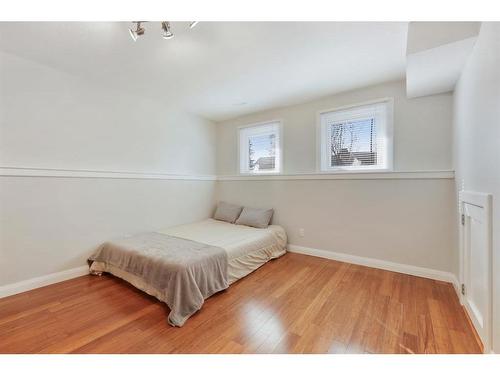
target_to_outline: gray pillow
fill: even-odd
[[[272,209],[263,209],[244,207],[239,217],[236,222],[236,224],[250,226],[258,228],[267,228],[271,220],[274,210]]]
[[[235,205],[224,202],[218,202],[217,208],[213,217],[214,219],[231,223],[235,223],[239,216],[243,208],[242,206]]]

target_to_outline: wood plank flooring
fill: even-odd
[[[0,353],[479,353],[481,350],[451,284],[360,266],[296,254],[289,253],[281,258],[270,262],[224,291],[208,299],[201,311],[188,320],[183,328],[175,328],[167,325],[168,308],[162,303],[113,276],[85,276],[6,298],[0,300]]]

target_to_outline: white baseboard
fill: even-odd
[[[324,250],[305,247],[289,244],[287,251],[313,256],[345,262],[375,268],[396,272],[448,282],[452,283],[459,296],[459,282],[455,275],[449,272],[431,269],[370,258]],[[5,297],[41,287],[85,275],[89,273],[88,265],[67,270],[22,281],[17,283],[0,286],[0,298]]]
[[[459,284],[458,280],[454,274],[450,272],[443,271],[398,263],[371,258],[364,257],[324,250],[305,247],[289,244],[287,249],[291,252],[324,258],[348,263],[386,270],[401,273],[452,283],[458,295],[459,288]]]
[[[34,278],[11,284],[0,286],[0,298],[1,298],[20,293],[52,284],[88,274],[89,272],[89,266],[82,266],[75,268]]]

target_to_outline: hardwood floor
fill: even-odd
[[[376,269],[296,254],[289,253],[279,259],[272,261],[228,289],[208,299],[201,311],[188,320],[183,328],[174,328],[167,324],[168,307],[117,278],[110,276],[85,276],[6,298],[0,300],[0,353],[480,353],[480,348],[451,284]]]

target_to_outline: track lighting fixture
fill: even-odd
[[[131,28],[129,30],[130,35],[133,41],[137,41],[137,39],[145,33],[145,29],[142,24],[148,21],[132,21],[136,24],[135,29]],[[169,21],[162,21],[161,23],[162,37],[165,39],[171,39],[175,36],[171,30],[171,25]],[[194,28],[199,22],[197,21],[193,21],[188,24],[190,29]]]
[[[135,30],[131,29],[129,29],[129,31],[131,38],[135,41],[137,40],[139,36],[143,35],[145,32],[145,28],[141,26],[141,23],[144,21],[135,21],[132,23],[136,23],[136,28]]]
[[[167,21],[163,21],[162,24],[162,31],[163,29],[162,37],[165,39],[170,39],[174,37],[174,35],[171,31],[170,27],[170,23]]]

